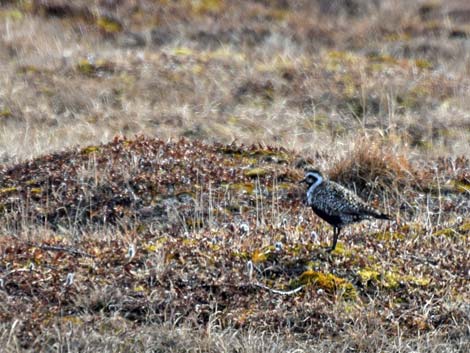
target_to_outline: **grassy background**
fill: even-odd
[[[470,6],[464,1],[339,0],[333,1],[220,1],[47,1],[0,1],[0,153],[3,164],[0,174],[0,210],[3,218],[0,242],[0,342],[7,352],[39,351],[246,352],[358,351],[373,352],[464,352],[470,348],[469,238],[470,234],[470,166],[469,67]],[[320,249],[330,241],[332,230],[302,205],[303,189],[297,183],[306,165],[313,165],[395,217],[394,221],[362,223],[345,231],[335,252],[330,257]]]

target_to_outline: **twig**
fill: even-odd
[[[302,285],[292,290],[288,291],[283,291],[274,289],[257,282],[258,283],[253,283],[254,286],[264,289],[276,294],[287,295],[291,295],[296,293],[303,289],[304,285]]]
[[[61,246],[48,245],[44,245],[31,242],[26,243],[33,247],[37,247],[43,250],[50,251],[63,251],[74,255],[78,255],[80,256],[93,258],[93,256],[87,253],[74,248]]]

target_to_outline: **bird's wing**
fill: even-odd
[[[329,186],[329,190],[327,192],[329,195],[329,199],[330,208],[334,208],[331,211],[335,214],[339,215],[343,214],[356,215],[364,215],[368,214],[372,215],[378,212],[368,205],[358,196],[353,192],[338,184],[331,182]]]
[[[384,219],[390,219],[390,216],[383,213],[371,206],[364,201],[357,195],[351,191],[338,184],[334,185],[342,190],[344,197],[346,200],[344,208],[343,213],[349,214],[355,216],[367,216]]]

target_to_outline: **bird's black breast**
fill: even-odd
[[[313,211],[321,218],[333,226],[338,227],[342,226],[343,221],[339,215],[332,215],[327,213],[320,209],[313,206],[312,207]]]

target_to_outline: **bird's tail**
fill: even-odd
[[[384,213],[378,212],[377,211],[374,215],[374,217],[378,219],[390,220],[393,218],[389,215]]]
[[[383,213],[380,211],[376,209],[369,206],[368,205],[366,213],[370,217],[372,217],[378,219],[391,220],[392,218],[390,215]]]

